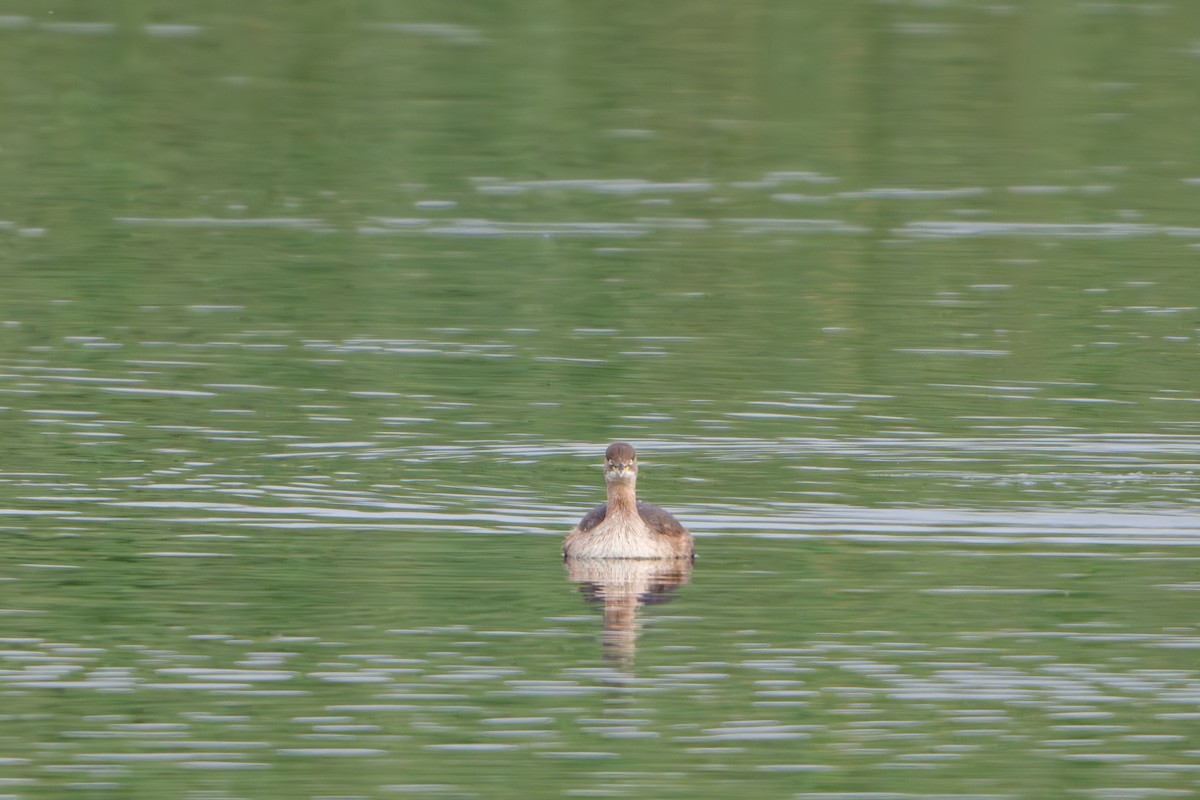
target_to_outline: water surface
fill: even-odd
[[[1200,179],[1192,132],[1199,13],[1184,4],[1050,2],[1028,7],[962,2],[773,6],[700,2],[598,10],[523,5],[132,3],[118,11],[14,2],[2,10],[0,293],[0,527],[7,539],[0,571],[0,794],[23,798],[751,797],[826,800],[1191,797],[1197,786],[1200,421],[1195,208]],[[693,571],[642,564],[572,571],[559,560],[561,535],[602,496],[601,453],[616,438],[639,447],[643,496],[672,510],[698,537]]]

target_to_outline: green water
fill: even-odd
[[[185,4],[134,0],[107,8],[81,3],[0,3],[0,359],[0,798],[740,797],[821,800],[1188,797],[1197,791],[1200,422],[1197,103],[1199,10],[1183,3],[662,2],[657,4],[282,2]],[[603,494],[600,455],[617,438],[639,447],[642,496],[670,509],[696,534],[699,557],[690,575],[638,566],[570,572],[560,561],[560,538]]]

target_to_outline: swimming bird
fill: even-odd
[[[563,548],[564,558],[694,558],[694,543],[691,535],[678,520],[662,508],[636,500],[637,460],[634,448],[626,442],[616,442],[608,447],[605,456],[605,477],[608,501],[589,512],[565,538]]]

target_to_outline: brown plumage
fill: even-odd
[[[694,556],[694,545],[691,535],[670,513],[654,505],[636,501],[637,460],[635,450],[627,443],[619,442],[610,445],[606,452],[605,476],[608,492],[608,501],[589,512],[565,539],[563,551],[566,558],[690,558]]]

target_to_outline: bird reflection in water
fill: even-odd
[[[691,559],[670,558],[656,559],[566,559],[565,564],[570,580],[580,584],[580,590],[588,601],[603,608],[603,654],[606,659],[615,661],[623,668],[631,667],[634,660],[638,630],[638,611],[642,606],[667,603],[672,599],[674,590],[689,582],[693,564]]]

